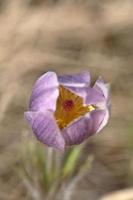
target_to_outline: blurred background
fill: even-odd
[[[51,190],[53,182],[57,184],[57,178],[60,183],[58,186],[58,191],[63,191],[61,197],[57,196],[51,197],[52,200],[66,200],[70,199],[83,200],[132,200],[133,198],[133,133],[133,36],[133,0],[0,0],[0,200],[41,200],[50,199],[47,195],[48,191]],[[64,155],[59,152],[55,152],[56,156],[56,166],[60,165],[60,170],[53,179],[50,177],[51,182],[47,182],[47,172],[45,175],[44,162],[47,164],[48,159],[52,157],[52,153],[35,140],[27,123],[23,118],[23,114],[28,108],[28,103],[32,88],[35,81],[39,76],[49,70],[53,70],[60,74],[65,73],[74,73],[89,70],[94,81],[99,74],[107,81],[111,83],[111,92],[112,104],[111,117],[108,125],[100,134],[88,139],[81,151],[80,147],[72,148]],[[47,157],[43,158],[43,150]],[[44,177],[43,182],[41,179],[43,173]],[[81,166],[84,162],[86,167]]]

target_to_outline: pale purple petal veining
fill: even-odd
[[[56,103],[59,93],[59,88],[58,90],[59,85],[56,73],[54,72],[48,72],[43,75],[37,80],[33,89],[32,94],[30,99],[30,103],[29,107],[30,111],[43,111],[48,110],[55,111],[56,107]]]
[[[88,72],[84,72],[82,73],[70,75],[66,75],[58,76],[58,79],[60,84],[65,86],[68,87],[75,87],[80,88],[85,87],[90,85],[90,73]]]
[[[51,146],[60,150],[64,150],[65,144],[64,138],[62,136],[60,130],[57,125],[52,112],[48,111],[40,112],[41,111],[35,112],[30,111],[25,113],[25,117],[28,121],[34,133],[38,140],[45,144],[49,146]]]
[[[85,103],[86,95],[87,97],[86,88],[90,86],[90,73],[88,72],[84,72],[82,73],[70,75],[66,75],[58,76],[59,83],[65,87],[66,88],[70,90],[70,91],[83,98],[83,102]]]
[[[88,131],[87,127],[88,129],[88,125],[87,122],[89,119],[85,117],[82,117],[71,124],[62,131],[62,134],[65,140],[66,145],[70,146],[68,145],[80,144],[83,140],[87,138]]]
[[[104,120],[106,111],[95,110],[94,112],[86,114],[86,115],[76,120],[66,127],[62,132],[62,134],[65,140],[66,145],[70,145],[79,144],[85,140],[85,139],[94,134],[100,130],[100,127]],[[104,122],[104,126],[106,125]],[[106,122],[107,124],[107,121]]]
[[[88,87],[87,89],[86,87],[86,92],[87,94],[85,102],[86,105],[91,105],[89,104],[95,105],[100,102],[106,101],[105,100],[105,98],[102,93],[101,93],[97,90],[94,88]]]
[[[25,113],[25,117],[29,123],[34,133],[38,140],[47,145],[64,151],[65,145],[70,145],[79,144],[92,135],[99,132],[107,123],[109,118],[110,97],[109,94],[109,84],[104,83],[101,77],[97,79],[93,87],[90,86],[90,75],[88,72],[70,75],[57,76],[56,72],[48,72],[43,75],[37,80],[33,89],[32,94],[30,100],[29,111]],[[69,124],[62,130],[60,130],[54,117],[54,113],[56,109],[56,105],[59,94],[59,86],[61,85],[70,90],[70,91],[83,98],[84,105],[92,105],[96,108],[94,110],[77,119],[76,119]]]
[[[94,104],[92,105],[94,105],[100,102],[106,101],[106,100],[104,95],[108,95],[105,93],[107,92],[106,89],[107,89],[106,85],[103,81],[103,80],[99,78],[96,82],[93,88],[92,86],[91,88],[90,83],[90,74],[85,72],[85,73],[78,74],[74,75],[68,75],[60,76],[58,77],[59,81],[60,84],[64,86],[68,89],[73,92],[77,95],[83,98],[84,105]]]
[[[108,109],[104,110],[105,113],[104,118],[101,123],[98,129],[97,129],[96,133],[100,132],[106,125],[108,123],[109,117],[109,110]]]
[[[100,77],[96,80],[96,81],[93,88],[97,90],[99,93],[103,94],[103,95],[105,99],[104,104],[105,104],[104,108],[105,106],[109,111],[109,113],[111,108],[110,93],[110,84],[109,83],[105,83],[103,79]]]
[[[107,100],[109,97],[110,85],[104,82],[102,78],[100,76],[96,81],[94,85],[94,88],[104,95],[104,96]]]
[[[92,121],[93,121],[91,129],[91,133],[93,134],[97,133],[101,130],[100,127],[101,127],[104,120],[105,120],[107,109],[103,110],[94,110],[91,114]],[[106,125],[105,123],[104,126]],[[106,122],[107,124],[107,121]]]

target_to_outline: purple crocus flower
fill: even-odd
[[[34,133],[38,140],[47,145],[62,150],[67,146],[81,143],[90,136],[94,134],[99,132],[107,123],[109,118],[109,106],[110,102],[109,95],[109,86],[100,78],[96,81],[93,87],[90,86],[90,74],[87,72],[78,74],[58,76],[55,72],[47,72],[39,78],[36,82],[31,95],[29,106],[29,111],[25,113],[25,117],[28,121]]]

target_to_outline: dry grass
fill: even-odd
[[[80,186],[82,196],[82,200],[86,200],[86,195],[89,193],[92,200],[97,198],[96,194],[103,194],[109,191],[122,187],[127,187],[132,182],[127,178],[133,169],[129,169],[131,160],[130,158],[128,140],[128,131],[132,132],[132,121],[133,109],[132,102],[133,58],[132,54],[133,50],[133,14],[132,10],[133,2],[129,0],[123,1],[119,0],[115,1],[108,1],[104,0],[99,2],[98,0],[92,1],[79,1],[75,4],[70,1],[57,1],[57,4],[50,0],[44,2],[35,0],[30,1],[14,0],[1,1],[0,26],[0,154],[0,199],[5,200],[28,199],[26,191],[15,169],[20,165],[20,148],[21,138],[24,132],[29,130],[27,125],[23,119],[23,112],[27,109],[28,101],[32,86],[37,77],[48,70],[53,70],[59,73],[68,73],[86,70],[90,70],[94,78],[99,74],[112,83],[112,90],[113,94],[112,101],[112,119],[102,135],[94,138],[92,151],[97,158],[93,173],[91,178],[94,185],[98,183],[98,188],[102,184],[101,175],[96,170],[99,166],[103,174],[105,172],[105,178],[112,177],[107,183],[107,188],[101,188],[101,191],[92,188],[91,183],[85,186],[85,190]],[[123,168],[119,164],[119,159],[115,158],[116,151],[125,165]],[[99,179],[95,181],[95,175],[96,171]],[[88,179],[83,180],[83,188]],[[96,152],[100,152],[98,156]],[[113,165],[112,163],[118,163]]]

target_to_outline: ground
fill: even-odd
[[[86,153],[91,152],[95,157],[95,161],[90,172],[82,180],[77,186],[74,194],[74,199],[78,199],[87,200],[89,196],[91,200],[97,199],[108,192],[132,186],[132,178],[133,172],[132,165],[133,161],[131,156],[133,144],[133,138],[132,134],[133,130],[132,123],[133,110],[132,101],[133,93],[132,89],[133,83],[133,58],[132,54],[133,50],[133,14],[132,10],[133,2],[129,0],[124,1],[116,0],[108,1],[104,0],[100,1],[97,0],[93,1],[61,1],[13,0],[0,1],[0,97],[0,161],[0,199],[5,200],[29,199],[26,188],[16,169],[21,168],[20,162],[22,139],[26,132],[31,131],[23,118],[23,114],[28,108],[28,102],[32,87],[35,81],[40,75],[49,70],[53,70],[60,74],[65,73],[71,73],[89,70],[94,81],[99,74],[107,81],[111,83],[111,93],[112,105],[110,122],[102,133],[88,141],[88,149]]]

